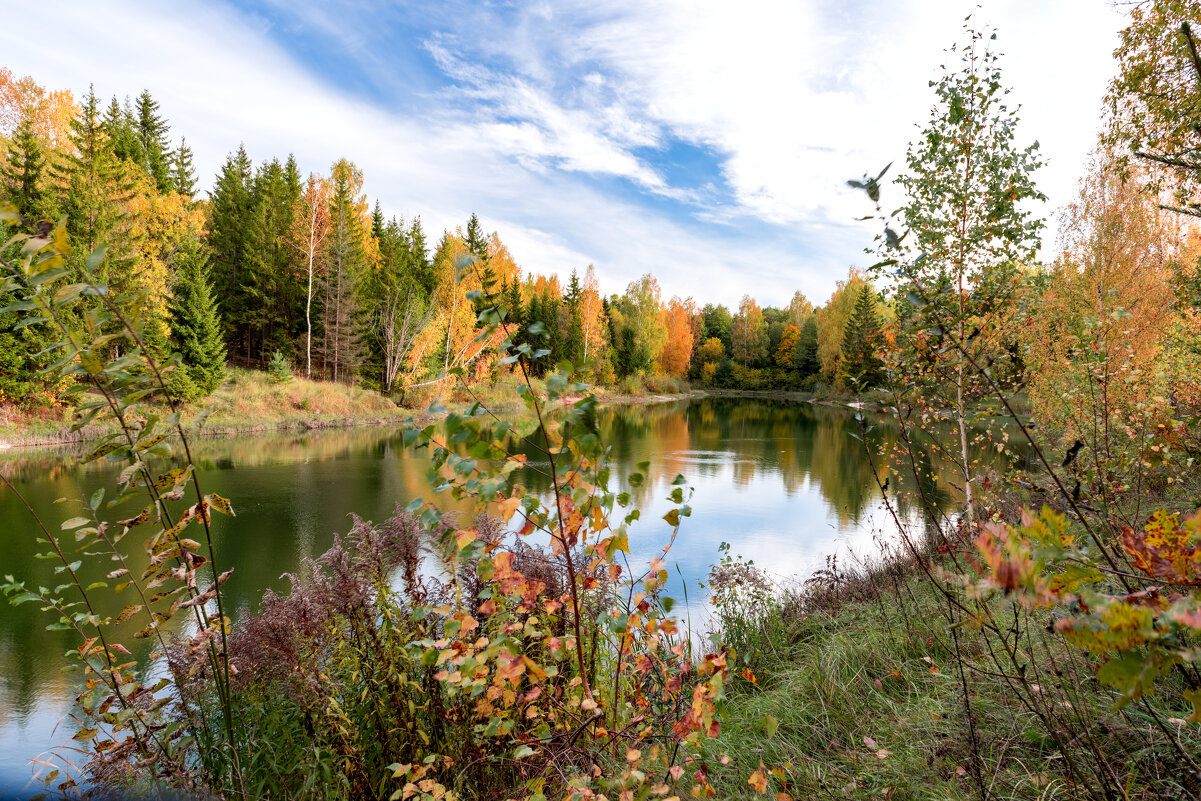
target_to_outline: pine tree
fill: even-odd
[[[181,138],[179,148],[173,153],[171,172],[171,190],[194,199],[196,192],[196,176],[193,164],[193,153],[186,143],[186,138]]]
[[[330,205],[330,232],[328,242],[328,274],[326,278],[326,300],[322,318],[323,328],[323,361],[333,381],[348,381],[359,368],[363,355],[362,335],[364,330],[358,289],[365,267],[365,256],[362,246],[365,232],[363,228],[365,209],[360,215],[362,174],[353,164],[344,160],[336,163],[333,169]]]
[[[382,207],[378,198],[374,205],[372,213],[372,234],[378,241],[384,238],[385,221]]]
[[[131,183],[112,149],[105,121],[101,116],[98,100],[91,88],[81,104],[79,114],[72,120],[70,138],[72,149],[58,170],[57,181],[66,186],[64,210],[68,218],[68,231],[80,263],[101,244],[109,245],[109,250],[98,272],[90,277],[103,282],[124,281],[131,260],[128,243],[123,236],[127,228],[126,203],[132,195]]]
[[[284,165],[276,159],[261,166],[252,184],[253,206],[258,215],[257,254],[247,262],[250,268],[244,280],[248,303],[246,321],[252,330],[259,361],[264,364],[275,349],[292,350],[294,334],[299,333],[301,293],[299,283],[290,279],[293,260],[289,238],[298,207],[300,191],[298,170],[293,157]]]
[[[488,297],[495,295],[497,289],[495,272],[490,263],[487,239],[482,230],[477,215],[473,213],[470,218],[467,227],[465,242],[469,251],[478,261],[472,272],[480,278],[482,293],[474,302],[475,309],[477,314],[489,305]]]
[[[218,306],[208,279],[207,259],[196,240],[187,240],[187,244],[177,255],[176,283],[170,307],[170,324],[171,332],[192,382],[206,395],[210,395],[224,380],[226,355]]]
[[[568,318],[567,331],[564,344],[564,356],[575,365],[581,365],[584,360],[584,336],[582,306],[582,290],[579,280],[577,271],[573,269],[569,282],[565,300]]]
[[[514,276],[513,280],[506,287],[504,307],[506,313],[506,321],[511,328],[511,336],[514,344],[518,344],[520,333],[524,319],[523,306],[519,276]]]
[[[44,188],[45,157],[42,146],[33,130],[31,116],[27,114],[14,133],[4,163],[0,167],[0,197],[13,202],[19,212],[32,223],[45,215],[48,198]]]
[[[796,362],[796,368],[801,378],[805,378],[817,374],[821,368],[818,353],[818,331],[816,319],[816,315],[810,314],[801,327]]]
[[[556,290],[548,283],[543,293],[541,308],[542,320],[549,335],[546,340],[545,347],[551,351],[546,360],[548,366],[553,365],[564,358],[564,335],[560,317],[562,302]]]
[[[108,138],[109,149],[119,159],[142,164],[143,156],[140,141],[136,132],[133,115],[127,98],[125,108],[121,106],[114,95],[104,117],[103,126]]]
[[[437,280],[433,267],[426,238],[419,217],[415,217],[409,228],[407,237],[409,251],[410,269],[414,278],[423,288],[427,295],[433,293]]]
[[[147,90],[142,92],[136,103],[136,122],[135,133],[138,139],[141,158],[140,163],[143,168],[154,181],[159,191],[164,193],[172,190],[173,185],[167,136],[169,126],[159,111],[159,103],[155,101]]]
[[[262,219],[253,190],[252,165],[243,145],[228,157],[216,181],[208,209],[206,244],[209,252],[212,279],[216,295],[222,303],[225,338],[232,349],[250,356],[251,336],[249,323],[251,300],[249,293],[251,278],[258,271],[257,260],[261,257]]]
[[[483,262],[487,262],[488,258],[487,241],[479,222],[477,215],[473,213],[468,222],[466,233],[465,241],[469,251]]]
[[[882,343],[880,323],[875,308],[875,291],[870,285],[865,285],[861,290],[852,314],[845,327],[841,349],[842,363],[840,368],[845,381],[855,381],[858,388],[865,389],[882,386],[886,380],[882,362],[877,354]]]

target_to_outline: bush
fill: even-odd
[[[279,350],[273,351],[273,353],[268,365],[267,373],[270,381],[277,384],[286,383],[291,381],[293,377],[292,370],[289,362]]]

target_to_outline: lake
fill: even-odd
[[[670,529],[660,518],[671,505],[664,499],[675,476],[682,473],[696,492],[668,561],[676,580],[671,590],[695,630],[706,625],[703,583],[723,541],[781,582],[801,580],[823,564],[827,554],[874,554],[876,536],[890,536],[880,510],[880,494],[852,410],[777,400],[713,397],[660,403],[604,406],[600,418],[601,431],[613,449],[615,486],[643,460],[652,463],[647,482],[631,493],[644,511],[631,533],[632,565],[650,561],[667,541]],[[231,498],[237,518],[215,516],[214,533],[221,568],[235,567],[224,597],[237,610],[254,609],[265,590],[287,591],[287,574],[301,571],[304,560],[321,554],[350,524],[351,513],[380,522],[417,495],[430,498],[425,455],[405,450],[399,429],[356,429],[196,441],[192,448],[205,490]],[[67,632],[44,630],[47,617],[34,603],[13,607],[0,599],[0,788],[26,783],[31,762],[70,737],[76,728],[69,717],[79,674],[62,672],[65,652],[77,644]],[[0,455],[0,467],[51,528],[79,513],[79,502],[55,505],[56,498],[85,498],[102,485],[111,489],[119,470],[107,462],[79,465],[80,450],[10,451]],[[35,586],[57,584],[52,562],[37,559],[33,518],[10,490],[0,486],[0,571]],[[896,430],[880,417],[868,438],[875,448],[895,440]],[[101,594],[100,614],[115,614],[127,600]],[[527,471],[519,480],[540,492],[535,473]],[[107,564],[89,566],[97,579],[112,568]],[[940,505],[950,502],[945,492],[932,487]]]

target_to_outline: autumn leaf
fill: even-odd
[[[767,775],[762,760],[760,760],[759,768],[754,771],[748,778],[748,784],[757,792],[765,794],[767,790]]]

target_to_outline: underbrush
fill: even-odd
[[[704,760],[713,783],[729,798],[763,797],[743,778],[762,763],[769,786],[794,798],[979,799],[982,793],[972,773],[978,768],[988,797],[997,799],[1110,798],[1196,798],[1199,786],[1188,759],[1201,752],[1201,736],[1179,694],[1188,687],[1182,675],[1167,677],[1159,692],[1123,705],[1121,694],[1093,679],[1100,661],[1046,630],[1054,619],[1048,610],[1029,617],[1013,602],[998,622],[1031,647],[1023,670],[1014,671],[981,627],[946,625],[946,597],[912,560],[899,558],[859,571],[826,571],[807,585],[769,596],[751,591],[727,596],[718,607],[726,644],[739,654],[734,675],[747,666],[756,683],[738,677],[729,688],[723,739],[707,744]],[[1096,774],[1103,774],[1119,792],[1106,795]]]

